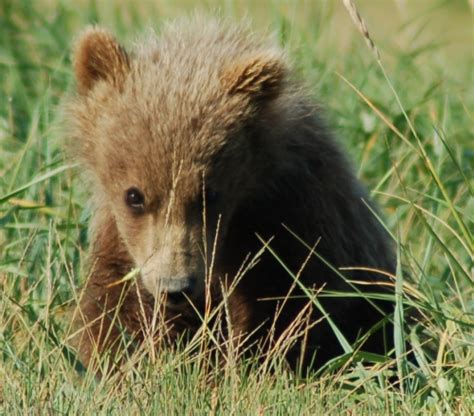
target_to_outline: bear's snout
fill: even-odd
[[[193,292],[196,286],[197,277],[193,276],[177,278],[161,278],[160,283],[161,291],[170,293],[174,293],[186,291]]]
[[[163,283],[163,291],[167,293],[167,302],[174,304],[179,304],[184,302],[188,299],[192,299],[196,295],[197,283],[197,276],[189,276],[189,277],[177,279],[170,279],[170,284]]]
[[[199,296],[199,281],[197,275],[192,274],[186,277],[175,277],[165,278],[163,277],[156,279],[152,293],[155,297],[159,294],[166,294],[166,298],[167,302],[174,305],[184,303],[189,299],[191,300]],[[148,290],[152,289],[150,286]]]
[[[191,236],[185,223],[179,226],[175,225],[162,226],[161,232],[157,232],[157,226],[149,227],[142,233],[144,244],[133,246],[135,263],[140,269],[141,280],[145,288],[156,298],[167,293],[167,299],[178,298],[178,294],[186,301],[186,297],[193,299],[201,296],[204,290],[205,274],[205,264],[197,244],[190,243],[199,239],[200,231],[197,236]]]

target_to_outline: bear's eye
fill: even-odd
[[[134,212],[139,213],[143,212],[144,208],[144,196],[142,192],[137,188],[135,187],[131,187],[126,191],[125,200],[126,203]]]
[[[219,198],[219,193],[212,189],[206,189],[205,196],[207,205],[208,204],[212,204],[216,203]]]

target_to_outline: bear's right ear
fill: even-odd
[[[280,55],[269,53],[265,53],[254,56],[244,58],[225,67],[221,75],[221,81],[229,94],[243,94],[252,98],[273,97],[279,94],[287,73],[285,62]]]
[[[119,88],[130,68],[130,58],[124,49],[115,39],[110,33],[103,29],[96,27],[91,27],[84,32],[77,41],[74,51],[73,61],[78,92],[81,94],[87,94],[94,86],[97,81],[104,80],[111,82]]]

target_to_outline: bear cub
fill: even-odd
[[[391,283],[387,276],[394,273],[394,254],[388,234],[380,224],[371,201],[340,148],[322,121],[320,111],[293,74],[284,52],[270,39],[256,35],[244,24],[235,25],[217,20],[196,17],[176,21],[127,52],[109,32],[97,27],[88,28],[78,39],[73,58],[77,90],[67,103],[68,135],[75,155],[82,164],[92,199],[90,270],[75,316],[77,353],[85,365],[92,365],[106,353],[117,363],[151,339],[154,345],[174,345],[178,339],[188,339],[200,330],[205,313],[221,308],[225,313],[215,314],[222,340],[262,358],[280,347],[292,368],[316,368],[345,352],[335,333],[338,329],[353,348],[383,354],[391,350]]]

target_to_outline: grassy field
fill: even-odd
[[[229,364],[205,377],[200,370],[198,359],[179,352],[166,352],[127,370],[122,381],[98,380],[73,365],[68,347],[69,317],[87,270],[87,196],[76,170],[64,156],[63,135],[58,126],[60,102],[72,85],[70,50],[72,39],[86,24],[96,22],[111,28],[127,45],[149,25],[158,29],[164,20],[190,12],[195,2],[163,0],[135,2],[131,1],[0,0],[0,414],[283,414],[472,414],[474,407],[474,361],[473,222],[474,102],[472,10],[467,0],[437,1],[367,0],[357,2],[361,16],[366,20],[373,44],[357,30],[360,22],[352,20],[341,1],[204,1],[201,8],[236,17],[248,14],[257,29],[275,31],[316,98],[326,106],[329,120],[353,158],[359,173],[384,211],[387,226],[398,243],[400,270],[397,277],[397,312],[411,305],[419,311],[411,326],[399,317],[403,329],[396,331],[397,357],[365,366],[333,366],[308,379],[301,381],[278,366],[273,372]],[[405,359],[403,338],[415,355],[414,363]]]

